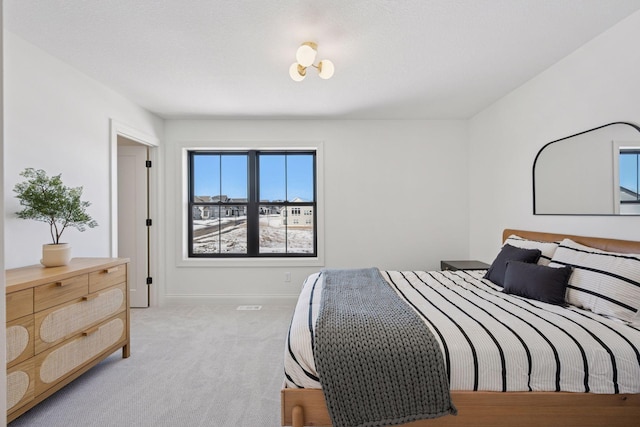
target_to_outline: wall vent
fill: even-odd
[[[254,311],[261,310],[262,306],[258,305],[240,305],[242,306],[238,306],[237,309],[239,311]]]

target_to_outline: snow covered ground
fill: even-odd
[[[194,245],[193,252],[202,254],[207,253],[247,253],[246,243],[247,239],[246,217],[238,217],[233,219],[223,218],[220,224],[220,231],[217,220],[194,220]],[[280,215],[260,216],[260,253],[313,253],[313,228],[288,228],[282,224]]]

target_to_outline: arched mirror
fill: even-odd
[[[533,163],[533,192],[534,214],[539,215],[640,215],[640,126],[625,122],[615,122],[550,142],[541,148]]]

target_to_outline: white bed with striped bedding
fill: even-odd
[[[400,297],[415,309],[437,338],[443,353],[452,391],[548,391],[585,392],[606,394],[629,393],[640,393],[640,329],[618,320],[612,319],[572,306],[562,307],[503,293],[502,288],[483,278],[485,271],[382,271],[383,276]],[[315,273],[306,279],[295,310],[286,343],[284,364],[286,388],[320,388],[313,357],[313,333],[322,295],[323,273]]]

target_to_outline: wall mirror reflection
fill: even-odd
[[[533,163],[533,192],[534,214],[539,215],[640,215],[640,127],[634,124],[625,122],[615,122],[550,142],[541,148]]]

